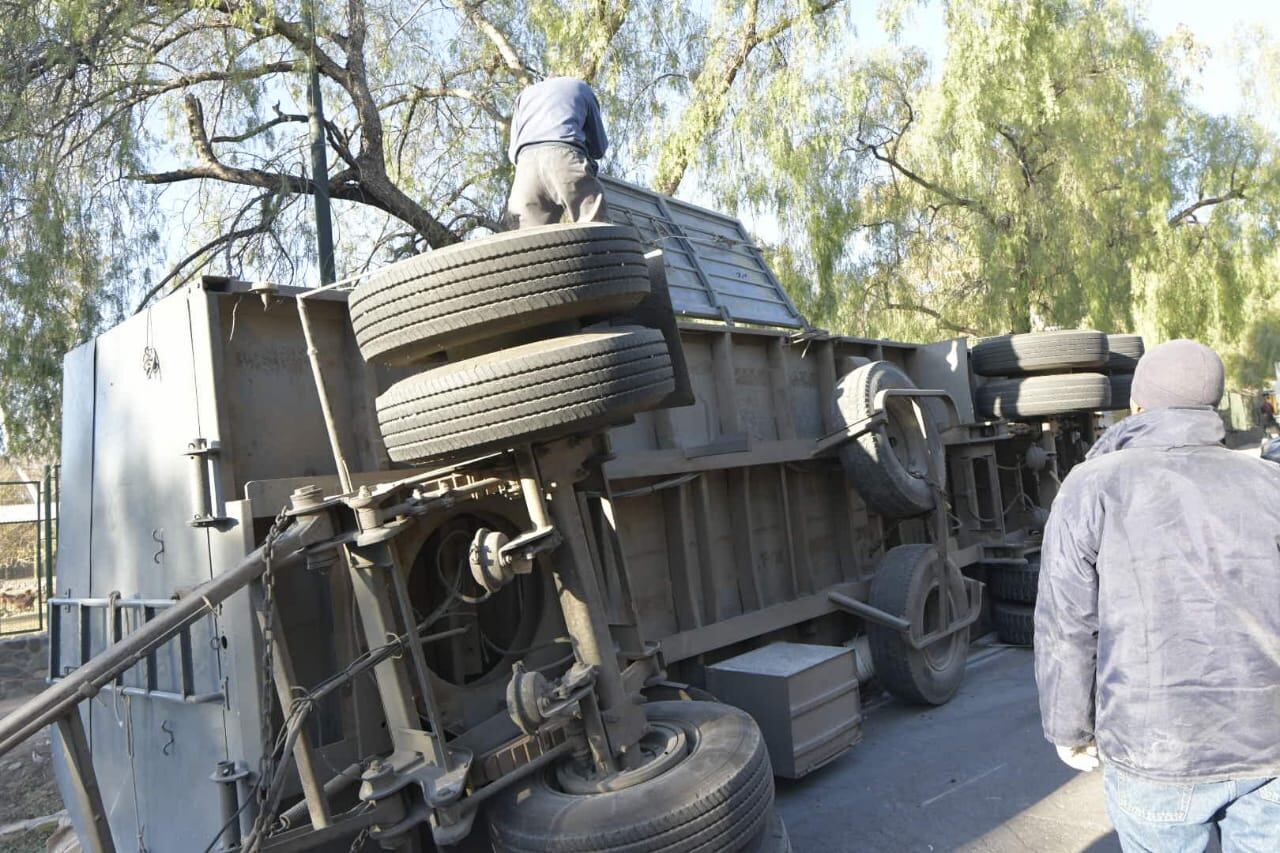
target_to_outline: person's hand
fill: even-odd
[[[1084,772],[1090,772],[1095,770],[1101,765],[1095,743],[1091,742],[1085,745],[1073,747],[1067,746],[1057,746],[1057,752],[1060,759],[1066,764],[1074,769]]]

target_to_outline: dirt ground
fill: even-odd
[[[50,753],[49,735],[46,731],[33,736],[18,749],[0,759],[0,853],[44,853],[46,840],[55,828],[56,819],[39,828],[5,832],[5,829],[25,821],[57,814],[64,808],[54,785]]]

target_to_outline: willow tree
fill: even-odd
[[[675,192],[701,161],[732,113],[769,110],[753,100],[747,85],[772,76],[803,74],[806,36],[833,21],[840,0],[570,0],[53,0],[45,4],[0,0],[0,59],[6,72],[0,96],[0,420],[10,450],[49,447],[56,434],[59,361],[66,348],[133,308],[205,271],[299,282],[313,269],[304,85],[309,62],[319,69],[328,120],[325,128],[341,275],[500,228],[510,175],[505,146],[511,105],[520,88],[545,75],[572,74],[592,82],[601,97],[613,143],[606,170]]]
[[[744,167],[757,205],[774,214],[784,230],[774,259],[821,322],[850,331],[917,336],[979,334],[1085,324],[1115,330],[1140,326],[1157,336],[1193,335],[1228,344],[1241,336],[1251,295],[1274,290],[1274,246],[1280,194],[1277,140],[1247,116],[1213,117],[1194,106],[1189,94],[1200,51],[1185,34],[1161,41],[1144,25],[1133,4],[1103,0],[977,0],[946,4],[947,55],[937,70],[920,53],[903,47],[851,58],[812,85],[792,92],[790,115],[817,112],[840,116],[834,127],[756,124],[762,157]]]

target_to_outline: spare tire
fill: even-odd
[[[1034,373],[1105,367],[1108,357],[1107,338],[1103,333],[1090,330],[1065,330],[1000,336],[983,339],[972,347],[971,362],[975,373],[984,376],[1013,376]]]
[[[785,825],[777,814],[776,809],[771,811],[764,830],[759,837],[746,848],[745,853],[792,853],[792,848]]]
[[[557,321],[627,311],[649,294],[648,270],[639,233],[631,227],[605,224],[547,225],[461,243],[395,263],[364,280],[350,295],[349,307],[356,340],[365,359],[395,364],[410,363],[445,348]]]
[[[401,380],[377,398],[379,424],[391,459],[401,462],[417,462],[465,452],[480,453],[608,426],[656,405],[675,388],[671,360],[661,331],[626,326],[604,331],[553,338],[454,363]]]
[[[942,705],[953,697],[963,680],[967,654],[968,630],[960,630],[922,649],[913,648],[904,634],[892,628],[869,621],[867,632],[876,676],[887,691],[902,700],[918,704]],[[939,596],[948,594],[950,612],[955,615],[968,601],[963,580],[954,573],[944,571],[941,575],[948,589],[934,580],[933,564],[941,558],[934,545],[899,545],[888,551],[877,566],[871,583],[870,602],[872,606],[921,626],[925,635],[941,627],[930,620],[938,613]]]
[[[1144,354],[1145,350],[1142,336],[1134,334],[1112,334],[1107,336],[1109,354],[1107,364],[1109,371],[1113,373],[1131,373],[1135,371],[1138,361]]]
[[[1001,642],[1011,645],[1024,646],[1032,646],[1034,637],[1034,604],[1017,604],[994,601],[992,605],[992,618],[997,635]]]
[[[905,518],[929,512],[935,505],[934,483],[935,465],[941,462],[943,450],[941,438],[925,408],[923,426],[917,418],[912,400],[901,397],[890,397],[886,402],[886,422],[842,445],[838,454],[850,484],[866,502],[871,511],[890,518]],[[886,361],[875,361],[857,368],[837,382],[835,398],[835,420],[844,428],[863,421],[873,415],[875,397],[880,390],[917,387],[898,366]]]
[[[1004,563],[991,566],[988,576],[988,586],[994,599],[1005,602],[1032,604],[1036,601],[1040,568],[1040,558],[1038,553],[1031,555],[1020,563]]]
[[[1023,377],[988,380],[975,391],[975,404],[981,416],[1011,419],[1039,418],[1084,411],[1107,410],[1111,404],[1111,385],[1109,377],[1100,374],[1081,373],[1073,374]]]
[[[1133,373],[1114,373],[1109,376],[1110,392],[1110,403],[1108,407],[1111,410],[1123,410],[1131,408],[1130,396],[1133,378]]]
[[[491,840],[497,853],[682,853],[743,850],[769,830],[774,796],[772,771],[764,741],[756,722],[744,711],[715,702],[657,702],[644,705],[647,719],[684,730],[688,753],[664,772],[620,789],[586,794],[566,793],[553,770],[537,773],[495,796],[488,807]],[[774,846],[764,850],[780,849],[774,832]]]

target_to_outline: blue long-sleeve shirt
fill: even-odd
[[[528,86],[516,99],[511,124],[509,158],[515,164],[521,148],[531,144],[550,142],[570,144],[583,150],[592,161],[597,161],[604,156],[608,143],[598,101],[591,87],[582,80],[568,77],[556,77]]]

